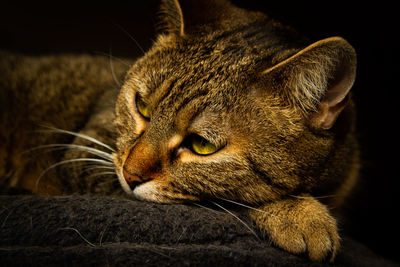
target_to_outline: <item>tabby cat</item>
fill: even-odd
[[[260,13],[237,8],[226,0],[164,0],[161,5],[163,30],[150,50],[132,64],[127,60],[110,61],[102,57],[72,56],[23,57],[3,52],[0,69],[3,74],[1,81],[1,136],[3,144],[0,153],[0,172],[3,184],[26,189],[41,194],[93,193],[106,194],[126,194],[140,200],[171,203],[212,199],[225,199],[253,207],[248,210],[249,215],[276,246],[296,254],[307,253],[311,260],[334,259],[340,245],[336,221],[329,209],[341,206],[356,182],[359,166],[359,155],[355,133],[354,105],[349,92],[355,79],[356,55],[351,45],[340,37],[332,37],[312,43],[302,35]],[[125,79],[119,90],[120,77],[127,71]],[[49,150],[49,154],[42,154],[41,149]],[[74,163],[72,171],[68,163]]]

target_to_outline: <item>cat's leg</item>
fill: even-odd
[[[250,210],[250,215],[256,223],[269,237],[273,244],[294,254],[298,254],[306,252],[311,260],[320,261],[329,256],[332,262],[340,246],[339,236],[337,230],[336,220],[331,216],[326,206],[317,201],[315,198],[308,196],[301,197],[291,198],[269,203],[262,206],[257,210]]]

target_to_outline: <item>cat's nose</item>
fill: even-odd
[[[147,181],[149,181],[153,179],[145,177],[147,178],[142,177],[137,174],[132,174],[127,171],[124,168],[123,171],[123,175],[126,181],[132,190],[138,185]]]
[[[126,181],[132,189],[139,184],[144,183],[150,180],[156,179],[159,174],[161,165],[159,152],[155,146],[150,144],[147,139],[140,139],[130,150],[128,155],[122,167],[123,171],[123,175]]]

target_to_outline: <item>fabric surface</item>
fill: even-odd
[[[28,195],[2,195],[0,199],[0,266],[188,266],[314,266],[327,265],[327,263],[310,263],[304,255],[295,256],[272,246],[257,232],[252,232],[235,217],[225,212],[192,205],[168,205],[142,202],[116,198],[85,196],[47,197]],[[343,238],[341,251],[335,261],[334,266],[396,266],[395,264],[378,256],[361,244],[347,238]],[[251,227],[255,229],[254,225],[244,217],[240,217]]]

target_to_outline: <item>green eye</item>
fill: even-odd
[[[136,106],[139,113],[146,119],[150,119],[150,111],[148,107],[138,95],[136,97]]]
[[[202,155],[208,155],[213,153],[217,151],[218,149],[215,145],[211,143],[202,137],[197,135],[194,135],[191,141],[191,147],[193,151],[197,154]]]

